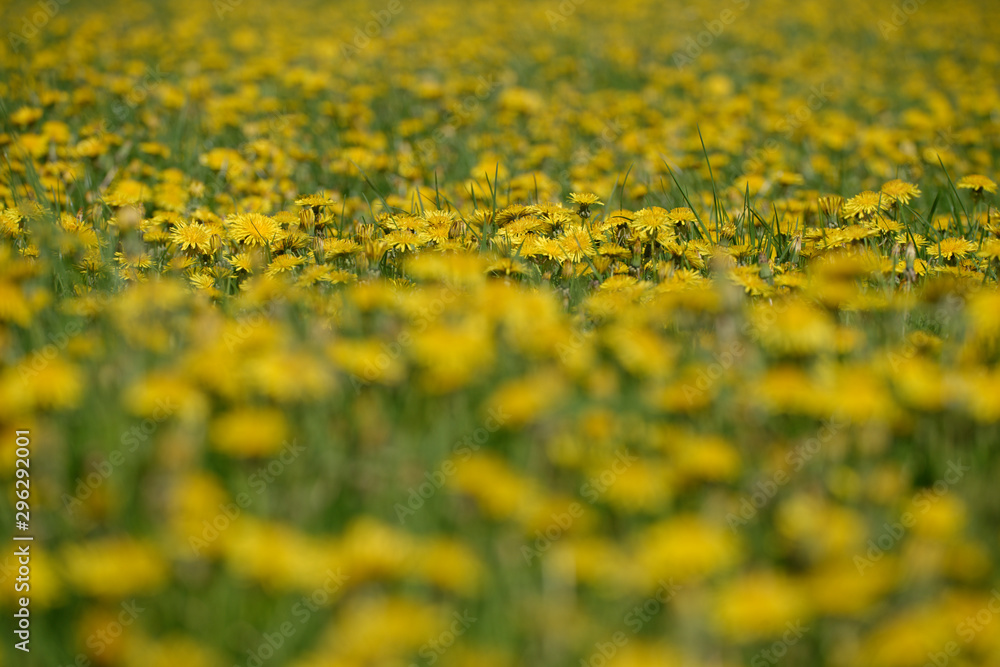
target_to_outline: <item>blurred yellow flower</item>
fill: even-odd
[[[825,313],[801,301],[795,300],[772,306],[764,302],[755,307],[750,316],[751,333],[767,348],[780,353],[799,355],[820,353],[834,349],[836,331],[833,323]]]
[[[469,320],[457,326],[434,325],[422,331],[415,331],[412,335],[412,351],[414,359],[423,367],[422,385],[431,393],[448,393],[473,382],[477,374],[486,372],[492,364],[495,356],[494,343],[489,334],[486,322],[481,320]]]
[[[565,398],[568,389],[564,380],[558,373],[550,370],[541,370],[521,378],[510,380],[498,387],[483,404],[488,407],[499,407],[508,417],[509,426],[516,428],[538,419],[558,406]]]
[[[82,594],[112,599],[138,595],[147,595],[158,590],[166,583],[169,572],[167,563],[154,543],[129,537],[109,537],[78,544],[68,545],[61,550],[60,558],[67,582]]]
[[[740,453],[722,437],[690,435],[679,439],[672,448],[674,455],[673,464],[680,479],[695,481],[723,481],[736,479],[741,467]]]
[[[723,522],[713,523],[694,515],[683,514],[654,524],[639,534],[635,554],[639,567],[634,575],[644,585],[649,581],[672,578],[679,583],[700,579],[715,572],[726,569],[737,563],[741,556],[741,548],[735,536]]]
[[[745,574],[723,586],[719,592],[716,604],[716,622],[720,632],[729,639],[740,642],[777,637],[784,635],[788,643],[801,638],[808,629],[808,623],[812,614],[807,597],[798,583],[779,573],[766,571]]]
[[[133,639],[134,630],[130,629],[128,638],[125,644],[122,664],[128,667],[168,667],[181,664],[191,667],[213,667],[220,664],[221,658],[218,652],[191,638],[177,635],[170,635],[155,640],[142,637]]]
[[[500,458],[492,454],[481,453],[464,460],[460,459],[455,463],[456,469],[455,475],[449,479],[449,485],[457,491],[475,498],[486,513],[494,518],[512,518],[516,516],[530,515],[532,510],[541,502],[541,494],[534,483],[524,478],[514,471]]]
[[[288,435],[288,427],[282,412],[274,408],[260,407],[239,407],[231,410],[214,419],[209,432],[211,442],[216,449],[230,455],[243,457],[264,456],[277,452],[286,440]]]
[[[151,373],[130,387],[127,391],[124,400],[130,411],[138,416],[159,422],[163,422],[172,417],[177,417],[188,420],[202,418],[209,408],[205,396],[191,383],[178,374],[170,372]]]
[[[478,590],[484,571],[483,565],[470,547],[458,540],[439,538],[420,546],[415,557],[414,570],[416,574],[430,583],[445,589],[464,595],[472,595]]]

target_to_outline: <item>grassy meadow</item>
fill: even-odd
[[[1000,221],[996,181],[1000,134],[1000,31],[990,2],[785,0],[458,2],[454,0],[124,2],[0,1],[0,461],[4,467],[3,526],[30,540],[30,576],[19,570],[16,540],[0,551],[1,665],[59,667],[508,667],[764,667],[988,667],[1000,664],[1000,367]],[[17,648],[18,612],[30,598],[30,653]],[[30,469],[18,463],[17,431],[29,431]]]

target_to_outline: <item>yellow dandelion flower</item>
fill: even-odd
[[[965,503],[954,494],[940,493],[937,488],[932,487],[920,491],[912,497],[912,501],[906,509],[916,518],[912,528],[913,534],[941,541],[949,540],[961,534],[967,521],[968,509]]]
[[[486,406],[497,407],[509,415],[508,422],[511,426],[520,426],[534,421],[554,408],[563,400],[567,390],[566,384],[561,375],[551,372],[539,371],[522,378],[511,380],[498,387],[486,402]]]
[[[150,593],[160,589],[167,579],[168,565],[153,544],[128,537],[111,537],[88,542],[74,544],[63,549],[62,556],[67,581],[75,588],[84,594],[115,599],[133,595]]]
[[[697,220],[697,216],[693,210],[687,207],[679,207],[671,210],[668,214],[669,218],[676,223],[684,224],[693,222]]]
[[[210,439],[215,448],[230,455],[243,457],[264,456],[275,453],[280,449],[288,434],[288,427],[282,412],[273,408],[244,407],[232,410],[215,419],[210,428]]]
[[[16,210],[4,210],[0,212],[0,233],[10,238],[15,238],[21,236],[25,232],[21,222],[23,218]]]
[[[591,193],[571,193],[568,199],[571,203],[577,204],[581,206],[603,205],[598,196]]]
[[[149,375],[131,386],[125,394],[124,403],[131,412],[141,417],[161,422],[172,417],[179,417],[187,419],[196,419],[206,413],[208,405],[206,398],[193,384],[176,373],[168,372],[157,372]]]
[[[23,106],[10,114],[9,118],[11,122],[22,127],[22,128],[32,124],[41,118],[43,114],[43,110],[39,108]]]
[[[145,270],[152,268],[152,258],[150,254],[146,252],[131,253],[127,254],[123,252],[116,252],[114,256],[116,261],[121,268],[128,270]]]
[[[211,473],[199,471],[183,475],[172,485],[169,496],[170,526],[180,550],[194,549],[195,556],[213,556],[221,552],[222,540],[205,541],[203,545],[196,542],[191,542],[191,538],[201,536],[205,529],[203,522],[211,523],[219,511],[220,506],[231,500],[222,483]]]
[[[679,478],[694,481],[722,481],[736,479],[741,467],[741,458],[738,450],[722,438],[715,436],[693,436],[680,439],[675,449],[673,463]]]
[[[757,306],[751,316],[752,333],[769,349],[788,354],[813,354],[833,349],[836,330],[834,324],[825,313],[801,301],[797,300],[773,305],[762,302]]]
[[[322,207],[331,206],[335,204],[334,200],[322,194],[310,194],[296,199],[294,203],[299,206],[308,207]]]
[[[992,238],[984,241],[980,250],[977,254],[981,257],[988,258],[992,260],[1000,259],[1000,239]]]
[[[803,175],[795,172],[781,172],[776,179],[779,185],[786,186],[797,186],[805,183],[805,179]]]
[[[804,584],[804,592],[815,612],[841,616],[856,617],[864,615],[887,594],[891,591],[900,575],[899,563],[890,555],[886,555],[859,573],[858,566],[847,559],[832,559],[823,563],[809,573]]]
[[[916,258],[913,264],[913,271],[915,275],[920,276],[926,275],[928,267],[926,262],[922,259]],[[905,260],[900,260],[894,268],[894,272],[898,274],[905,274],[908,270],[907,264]]]
[[[0,321],[13,322],[25,328],[30,324],[34,309],[24,290],[19,287],[14,283],[6,281],[0,281]]]
[[[646,328],[619,326],[613,326],[606,330],[603,337],[607,346],[615,357],[628,372],[641,377],[656,377],[666,375],[673,366],[676,353],[674,346],[655,333]]]
[[[639,210],[630,220],[623,218],[623,220],[628,220],[628,225],[640,233],[649,235],[658,234],[671,230],[677,221],[670,216],[670,212],[660,207],[652,207]]]
[[[418,547],[414,565],[417,574],[432,584],[444,589],[467,595],[475,592],[479,585],[484,569],[482,564],[474,552],[463,542],[452,539],[437,539]]]
[[[251,252],[244,251],[226,257],[226,261],[230,263],[236,271],[251,274],[262,264],[261,257]]]
[[[191,285],[198,290],[210,293],[214,296],[221,294],[215,287],[215,279],[213,275],[207,272],[199,271],[188,276],[188,280]]]
[[[270,591],[281,590],[309,590],[323,581],[322,570],[329,569],[329,565],[321,567],[322,561],[333,562],[331,550],[295,528],[283,523],[264,521],[251,516],[242,516],[220,534],[223,556],[228,568],[241,577],[260,583]],[[200,534],[188,540],[191,547],[198,550],[212,548]],[[294,453],[290,445],[288,451]]]
[[[321,251],[327,256],[349,255],[358,251],[361,247],[358,243],[350,239],[338,238],[325,239],[317,240],[317,243],[322,242]]]
[[[969,189],[980,196],[983,192],[996,193],[997,189],[997,184],[992,180],[982,175],[974,174],[963,177],[957,182],[957,187],[963,189]]]
[[[190,667],[209,667],[220,664],[221,658],[217,652],[192,639],[186,637],[169,635],[154,641],[138,635],[130,638],[123,648],[124,661],[120,663],[125,667],[169,667],[180,664]],[[106,628],[116,621],[117,616],[113,616],[110,622],[105,621],[100,627]]]
[[[273,277],[283,273],[289,272],[304,264],[306,260],[302,257],[288,254],[283,254],[274,258],[267,268],[265,272],[267,276]]]
[[[590,216],[590,206],[604,206],[597,195],[590,193],[571,193],[568,199],[570,202],[578,205],[578,213],[582,219]]]
[[[226,225],[232,239],[248,246],[264,246],[273,244],[282,238],[284,233],[280,225],[274,218],[257,213],[246,213],[236,215],[226,220]]]
[[[523,276],[528,274],[526,267],[521,263],[511,258],[500,258],[490,264],[485,268],[484,272],[493,276],[510,276],[512,275]]]
[[[723,587],[718,594],[716,605],[716,624],[724,635],[735,641],[749,641],[779,636],[798,627],[803,632],[802,621],[809,619],[808,602],[802,589],[786,576],[775,572],[755,572],[744,575]]]
[[[565,577],[605,589],[625,589],[630,587],[628,566],[629,560],[624,550],[616,543],[602,537],[577,536],[568,534],[554,544],[548,556],[547,563],[551,563],[557,571]]]
[[[338,547],[338,559],[350,577],[362,580],[399,577],[407,571],[420,546],[409,533],[367,516],[361,516],[350,523],[341,537]],[[401,514],[401,518],[407,515]]]
[[[844,217],[849,218],[866,218],[888,208],[890,201],[889,197],[880,193],[871,191],[865,191],[847,200],[843,205],[842,210]]]
[[[629,461],[630,454],[623,448],[616,456],[594,461],[588,469],[588,477],[592,486],[585,493],[592,492],[597,488],[604,488],[601,499],[610,505],[626,512],[658,512],[674,495],[673,470],[665,464],[649,461]],[[614,471],[613,479],[607,474]]]
[[[68,409],[78,405],[83,393],[83,379],[79,368],[60,355],[49,360],[41,368],[23,367],[19,379],[21,399],[27,399],[39,407],[55,409]],[[12,368],[10,372],[13,377],[14,372]]]
[[[326,283],[331,282],[331,267],[317,264],[312,264],[304,267],[296,281],[297,285],[305,287],[325,282]]]
[[[920,196],[922,191],[914,184],[898,179],[894,179],[882,185],[881,193],[890,199],[904,205],[909,203],[912,199]]]
[[[511,518],[521,515],[530,514],[529,510],[540,503],[541,494],[534,484],[510,468],[506,461],[493,454],[474,454],[467,449],[458,453],[454,466],[454,473],[447,482],[448,486],[473,498],[488,516],[496,518]]]
[[[597,254],[594,246],[594,242],[589,231],[582,227],[577,226],[573,228],[567,229],[564,235],[558,239],[562,257],[572,262],[581,262],[586,257],[591,257]]]
[[[895,236],[895,243],[899,244],[901,247],[905,247],[907,244],[912,242],[916,249],[924,248],[929,242],[925,236],[918,234],[912,234],[900,233]]]
[[[955,628],[963,622],[964,616],[975,615],[976,607],[965,609],[963,614],[946,598],[901,607],[884,619],[865,635],[859,648],[857,663],[890,667],[927,664],[929,657],[955,638]]]
[[[330,664],[329,655],[341,654],[344,666],[366,664],[395,665],[405,663],[404,659],[416,653],[421,646],[426,646],[428,637],[437,636],[454,621],[441,606],[405,597],[375,597],[369,596],[353,601],[341,611],[336,621],[336,642],[330,640],[330,646],[324,647],[322,664]]]
[[[411,347],[414,358],[424,369],[423,383],[426,389],[435,393],[447,393],[466,385],[491,367],[495,356],[495,345],[491,335],[482,322],[469,322],[460,326],[435,325],[414,333]]]
[[[636,558],[640,566],[634,574],[642,578],[641,584],[645,586],[660,579],[674,577],[677,582],[700,579],[712,573],[728,568],[738,560],[740,551],[738,542],[730,529],[723,524],[717,525],[695,515],[679,515],[655,524],[641,533],[637,546]]]
[[[247,378],[260,394],[267,396],[277,401],[292,401],[323,398],[332,386],[331,376],[324,365],[316,363],[315,359],[306,354],[286,352],[272,352],[258,356],[246,363]]]
[[[152,192],[150,187],[138,181],[127,179],[119,182],[105,195],[104,200],[109,206],[118,207],[126,207],[136,205],[151,198]]]
[[[930,244],[927,248],[928,253],[936,257],[947,259],[958,258],[964,257],[976,249],[976,245],[972,242],[963,238],[958,238],[950,237],[941,240],[938,244]]]
[[[209,230],[206,226],[194,221],[189,222],[182,222],[176,225],[170,233],[170,241],[180,246],[181,250],[194,250],[204,254],[210,254],[212,251],[212,241],[213,237]]]

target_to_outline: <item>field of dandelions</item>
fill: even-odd
[[[1000,367],[1000,217],[996,182],[1000,130],[1000,31],[990,2],[810,0],[410,2],[112,1],[0,1],[0,439],[4,472],[3,525],[16,536],[15,431],[30,431],[30,591],[21,588],[15,541],[0,549],[1,665],[60,667],[761,666],[975,667],[1000,665]],[[15,647],[19,598],[30,597],[30,654]]]

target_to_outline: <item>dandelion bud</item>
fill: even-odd
[[[769,283],[772,283],[773,277],[773,272],[768,259],[764,252],[759,254],[759,261],[760,269],[759,274],[761,278]]]
[[[908,243],[906,250],[906,262],[905,277],[911,283],[916,280],[915,262],[916,258],[916,249],[913,243]]]
[[[315,214],[312,208],[304,208],[299,211],[299,219],[302,226],[307,229],[312,229],[316,224],[316,219]]]

